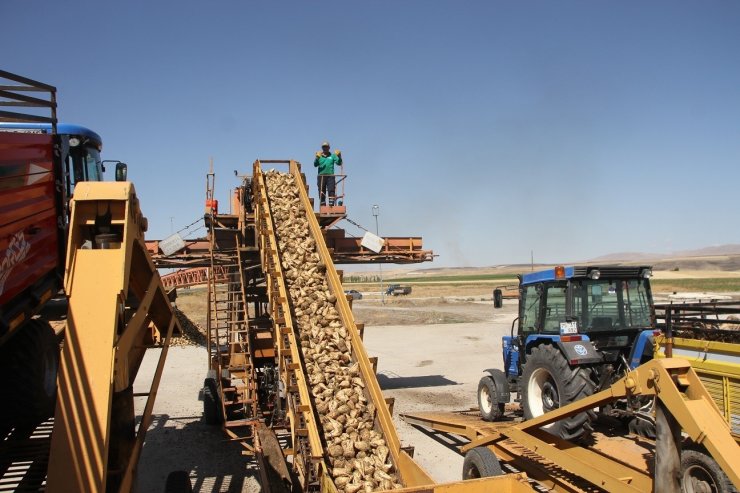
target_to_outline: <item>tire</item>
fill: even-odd
[[[728,478],[715,461],[707,454],[701,451],[693,449],[684,449],[681,454],[682,490],[685,493],[724,493],[737,492]]]
[[[522,376],[522,402],[525,419],[536,418],[548,411],[561,407],[593,394],[594,384],[589,377],[590,370],[583,367],[571,367],[557,348],[547,343],[533,348],[524,365]],[[589,424],[595,417],[595,413],[591,409],[542,427],[552,434],[571,441],[584,437],[590,430]]]
[[[462,479],[465,480],[497,476],[504,475],[499,461],[493,452],[488,447],[477,447],[468,451],[465,456],[463,464],[463,468]]]
[[[167,478],[165,488],[165,493],[192,493],[193,491],[192,486],[188,472],[180,470],[178,471],[172,471]]]
[[[217,425],[221,423],[222,419],[221,409],[217,381],[217,372],[214,370],[209,370],[206,378],[205,378],[202,392],[203,396],[203,412],[205,423],[209,425]]]
[[[3,380],[2,385],[3,396],[13,396],[2,407],[2,417],[12,423],[21,424],[32,424],[46,420],[54,414],[56,402],[60,349],[58,339],[48,322],[34,319],[23,327],[3,346],[1,355]]]
[[[489,376],[485,376],[480,379],[477,393],[479,410],[484,421],[496,421],[502,418],[504,414],[505,404],[498,402],[499,393],[496,387],[495,381]]]

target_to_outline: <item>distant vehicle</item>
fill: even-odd
[[[385,293],[386,295],[391,296],[406,295],[410,294],[412,290],[411,286],[405,286],[398,284],[392,284],[388,286],[388,287]]]
[[[362,295],[359,291],[355,290],[345,290],[345,294],[349,296],[351,296],[352,300],[360,300],[362,299]]]

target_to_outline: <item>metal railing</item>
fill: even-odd
[[[40,123],[50,123],[52,127],[52,133],[57,133],[57,116],[56,87],[17,75],[0,69],[0,107],[21,108],[48,108],[51,116],[46,116],[25,112],[0,110],[0,122],[16,122],[25,123],[29,122]],[[28,95],[27,93],[48,93],[48,99]]]

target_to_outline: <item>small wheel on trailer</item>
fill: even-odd
[[[179,471],[172,471],[167,478],[165,488],[165,493],[192,493],[193,490],[188,471],[177,470]]]
[[[492,450],[486,447],[475,447],[466,453],[463,464],[462,480],[490,477],[503,475],[503,471],[498,459]]]
[[[481,378],[478,387],[478,405],[482,418],[486,421],[495,421],[501,419],[504,414],[505,404],[499,401],[499,397],[500,393],[492,376],[485,376]]]
[[[204,381],[204,385],[202,390],[203,404],[203,412],[205,423],[211,425],[215,425],[220,424],[222,420],[221,406],[217,382],[218,375],[216,370],[209,370],[208,374]]]
[[[683,450],[681,455],[682,489],[683,493],[728,493],[737,491],[733,486],[729,479],[717,463],[707,454],[704,451],[688,448]]]
[[[525,419],[532,419],[593,394],[594,386],[588,368],[577,366],[571,367],[559,349],[548,344],[533,347],[523,367],[521,383],[522,389],[522,403]],[[590,429],[590,422],[595,418],[595,414],[591,409],[542,427],[547,431],[566,440],[576,440],[584,437]]]

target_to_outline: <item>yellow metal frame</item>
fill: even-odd
[[[465,452],[475,447],[493,445],[502,440],[510,439],[543,457],[609,491],[652,491],[652,478],[647,474],[625,466],[594,452],[559,439],[540,429],[543,426],[591,408],[597,407],[622,398],[639,395],[657,397],[671,413],[686,434],[696,443],[704,446],[735,485],[740,487],[740,447],[731,436],[729,428],[716,405],[687,361],[676,358],[651,361],[630,372],[608,389],[533,419],[511,426],[502,426],[496,433],[473,440],[460,449]]]
[[[740,414],[740,344],[675,337],[673,343],[674,355],[686,359],[696,371],[705,387],[723,414],[725,422],[731,425],[733,416]],[[655,358],[665,358],[664,350],[666,341],[664,334],[655,337]],[[736,423],[735,428],[731,430],[736,440],[740,440],[740,432]],[[727,356],[739,362],[728,361]],[[719,359],[725,356],[725,360]]]
[[[124,492],[131,491],[135,481],[135,470],[146,432],[152,421],[151,415],[170,340],[174,332],[180,330],[166,293],[144,243],[146,220],[141,213],[133,185],[129,183],[82,182],[77,184],[71,204],[71,216],[65,272],[65,288],[69,301],[67,325],[58,378],[58,395],[48,472],[47,491],[101,492],[112,489]],[[146,349],[155,346],[162,348],[150,391],[135,396],[146,396],[147,400],[138,430],[134,430],[132,386]],[[105,249],[95,247],[95,235],[102,232],[118,234],[119,240]],[[124,436],[117,427],[123,422],[136,436]]]

